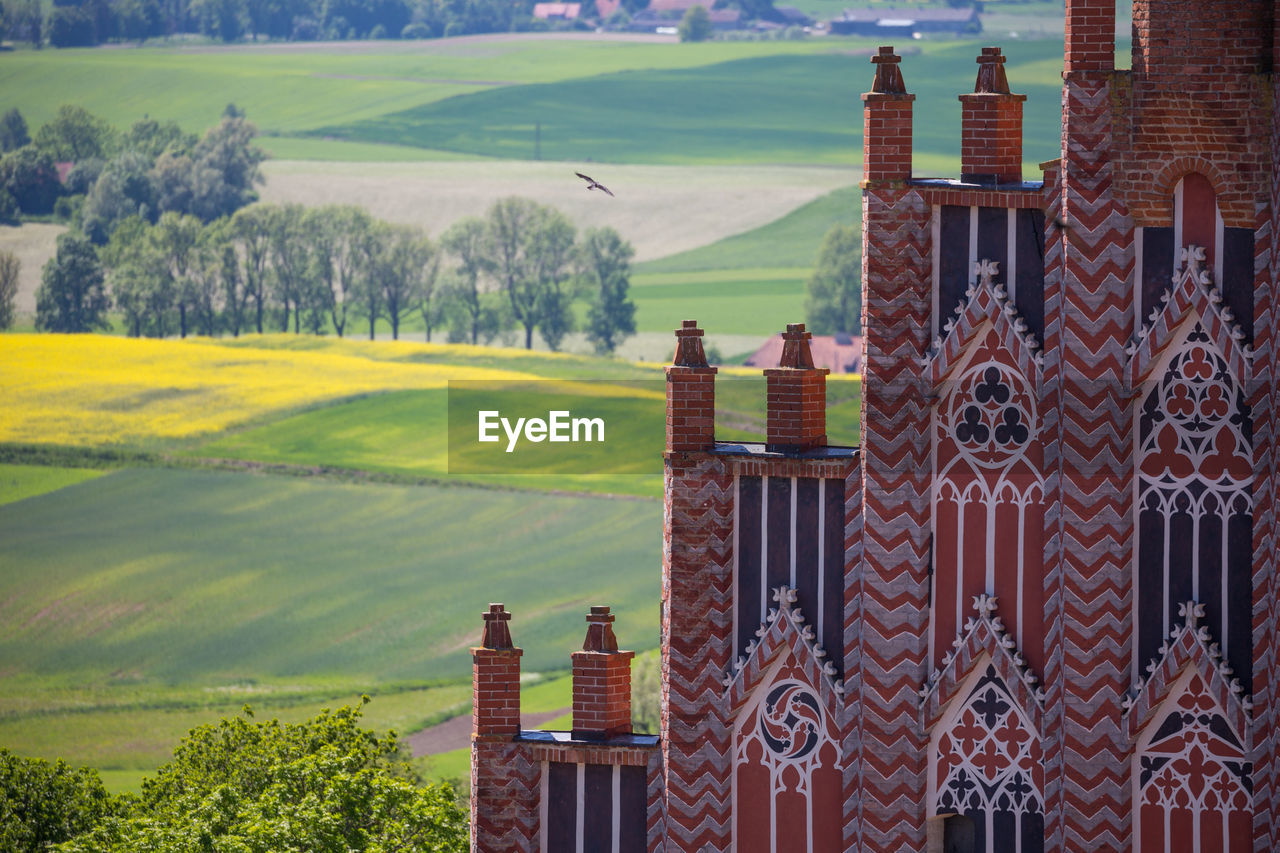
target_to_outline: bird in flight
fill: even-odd
[[[587,190],[599,189],[612,197],[615,195],[604,185],[589,176],[579,172],[574,172],[578,177],[588,182]]]

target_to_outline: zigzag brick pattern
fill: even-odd
[[[1255,470],[1259,471],[1254,490],[1254,570],[1253,611],[1255,724],[1261,735],[1255,742],[1254,782],[1255,798],[1254,851],[1258,853],[1280,849],[1280,789],[1280,758],[1277,754],[1276,722],[1277,682],[1276,676],[1280,603],[1277,575],[1280,568],[1275,531],[1277,490],[1279,486],[1274,418],[1280,410],[1276,385],[1278,357],[1275,333],[1277,288],[1280,284],[1280,255],[1275,241],[1280,210],[1280,112],[1273,112],[1270,136],[1271,173],[1267,203],[1259,203],[1255,241],[1254,363],[1250,403],[1253,415]],[[1272,104],[1280,97],[1280,78],[1272,78]]]
[[[475,740],[472,745],[472,850],[478,853],[530,853],[538,849],[540,790],[540,766],[520,744],[508,742],[494,743]]]
[[[859,640],[862,620],[861,575],[860,568],[863,564],[863,526],[861,466],[849,471],[845,481],[846,503],[844,533],[845,550],[844,631],[845,712],[842,731],[842,752],[845,758],[843,772],[844,848],[851,850],[861,849],[860,797],[861,783],[860,764],[852,759],[860,754],[861,692],[853,687],[861,682],[861,646]]]
[[[663,718],[662,735],[666,780],[666,849],[674,851],[729,850],[731,842],[731,728],[723,708],[721,680],[730,663],[732,622],[731,569],[733,478],[722,460],[699,454],[671,453],[667,458],[663,579],[664,607],[663,632]]]
[[[864,187],[863,305],[866,312],[862,439],[864,512],[859,680],[859,752],[853,759],[860,764],[861,849],[890,851],[923,848],[926,771],[924,740],[916,720],[915,694],[924,678],[927,649],[930,494],[929,405],[921,369],[930,320],[931,214],[918,191],[888,186]]]
[[[1067,72],[1065,86],[1062,213],[1068,228],[1064,249],[1060,308],[1059,433],[1046,439],[1060,443],[1061,552],[1062,566],[1060,647],[1062,652],[1062,715],[1060,757],[1061,791],[1046,807],[1060,813],[1062,850],[1119,849],[1129,842],[1131,815],[1126,743],[1120,727],[1120,699],[1127,689],[1130,666],[1132,509],[1131,409],[1123,388],[1124,349],[1132,330],[1130,222],[1112,192],[1111,82],[1106,74]]]
[[[1044,295],[1046,321],[1040,407],[1044,471],[1044,604],[1045,660],[1044,687],[1046,691],[1045,727],[1042,736],[1046,804],[1045,827],[1047,851],[1062,851],[1064,826],[1061,817],[1063,758],[1061,733],[1063,702],[1062,653],[1061,467],[1061,447],[1056,438],[1062,432],[1060,419],[1062,368],[1061,330],[1063,241],[1060,224],[1062,212],[1060,163],[1054,162],[1045,169],[1043,195],[1046,214]]]

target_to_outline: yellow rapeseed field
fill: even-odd
[[[235,347],[200,341],[134,339],[94,335],[0,334],[0,442],[47,443],[82,446],[133,444],[155,439],[187,439],[219,432],[271,413],[358,394],[386,390],[439,388],[449,380],[496,380],[534,378],[529,373],[445,364],[418,364],[388,359],[411,356],[418,349],[447,355],[452,348],[420,344],[376,344],[330,341],[313,350],[270,348],[283,342],[274,337],[241,339]]]

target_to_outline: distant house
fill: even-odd
[[[866,9],[846,9],[843,14],[830,22],[830,33],[842,35],[887,36],[910,36],[914,33],[978,33],[982,31],[981,21],[976,7],[956,8],[893,7]]]
[[[840,333],[826,336],[813,335],[810,346],[815,366],[828,368],[833,374],[848,373],[857,373],[861,372],[862,340],[860,336]],[[779,333],[770,338],[744,362],[745,366],[767,368],[776,367],[779,363],[783,348],[783,334]]]
[[[597,0],[596,5],[598,16],[601,21],[607,20],[621,5],[621,0]]]
[[[700,5],[709,10],[714,0],[651,0],[645,10],[657,13],[662,17],[679,19],[691,8],[696,5]]]
[[[741,21],[742,15],[740,10],[733,8],[727,8],[718,10],[709,10],[709,17],[713,30],[735,30],[741,28]]]
[[[776,6],[775,10],[781,19],[781,22],[788,26],[799,26],[803,27],[812,25],[815,21],[797,8],[792,6]]]
[[[544,2],[534,4],[533,17],[551,21],[566,21],[578,19],[581,9],[581,3]]]

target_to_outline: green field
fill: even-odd
[[[431,101],[410,109],[316,128],[314,136],[413,146],[510,159],[533,159],[535,130],[539,132],[541,156],[548,159],[634,163],[752,163],[855,164],[861,157],[861,104],[857,94],[870,84],[870,65],[865,55],[850,55],[846,42],[824,42],[829,52],[814,55],[767,55],[687,68],[632,70],[549,83],[502,87]],[[904,58],[903,67],[909,89],[917,94],[917,109],[927,103],[929,120],[916,122],[915,148],[922,165],[931,169],[958,159],[959,102],[961,80],[976,76],[973,45],[926,43],[920,54]],[[1054,155],[1059,108],[1061,42],[1018,43],[1007,68],[1012,87],[1029,96],[1026,108],[1027,159],[1032,163]]]
[[[102,472],[97,470],[76,468],[61,468],[42,465],[22,465],[0,464],[0,505],[17,502],[38,495],[53,491],[99,476]]]
[[[597,500],[472,489],[361,485],[220,473],[134,469],[121,471],[5,507],[0,516],[0,600],[5,601],[0,650],[9,677],[50,678],[78,683],[142,682],[235,684],[244,679],[285,679],[323,675],[377,683],[466,676],[484,605],[496,594],[517,614],[518,635],[527,648],[525,664],[531,670],[563,667],[565,651],[577,643],[587,606],[605,602],[618,607],[620,640],[641,649],[655,645],[661,509],[657,502]],[[66,519],[74,519],[74,535],[68,535]]]

